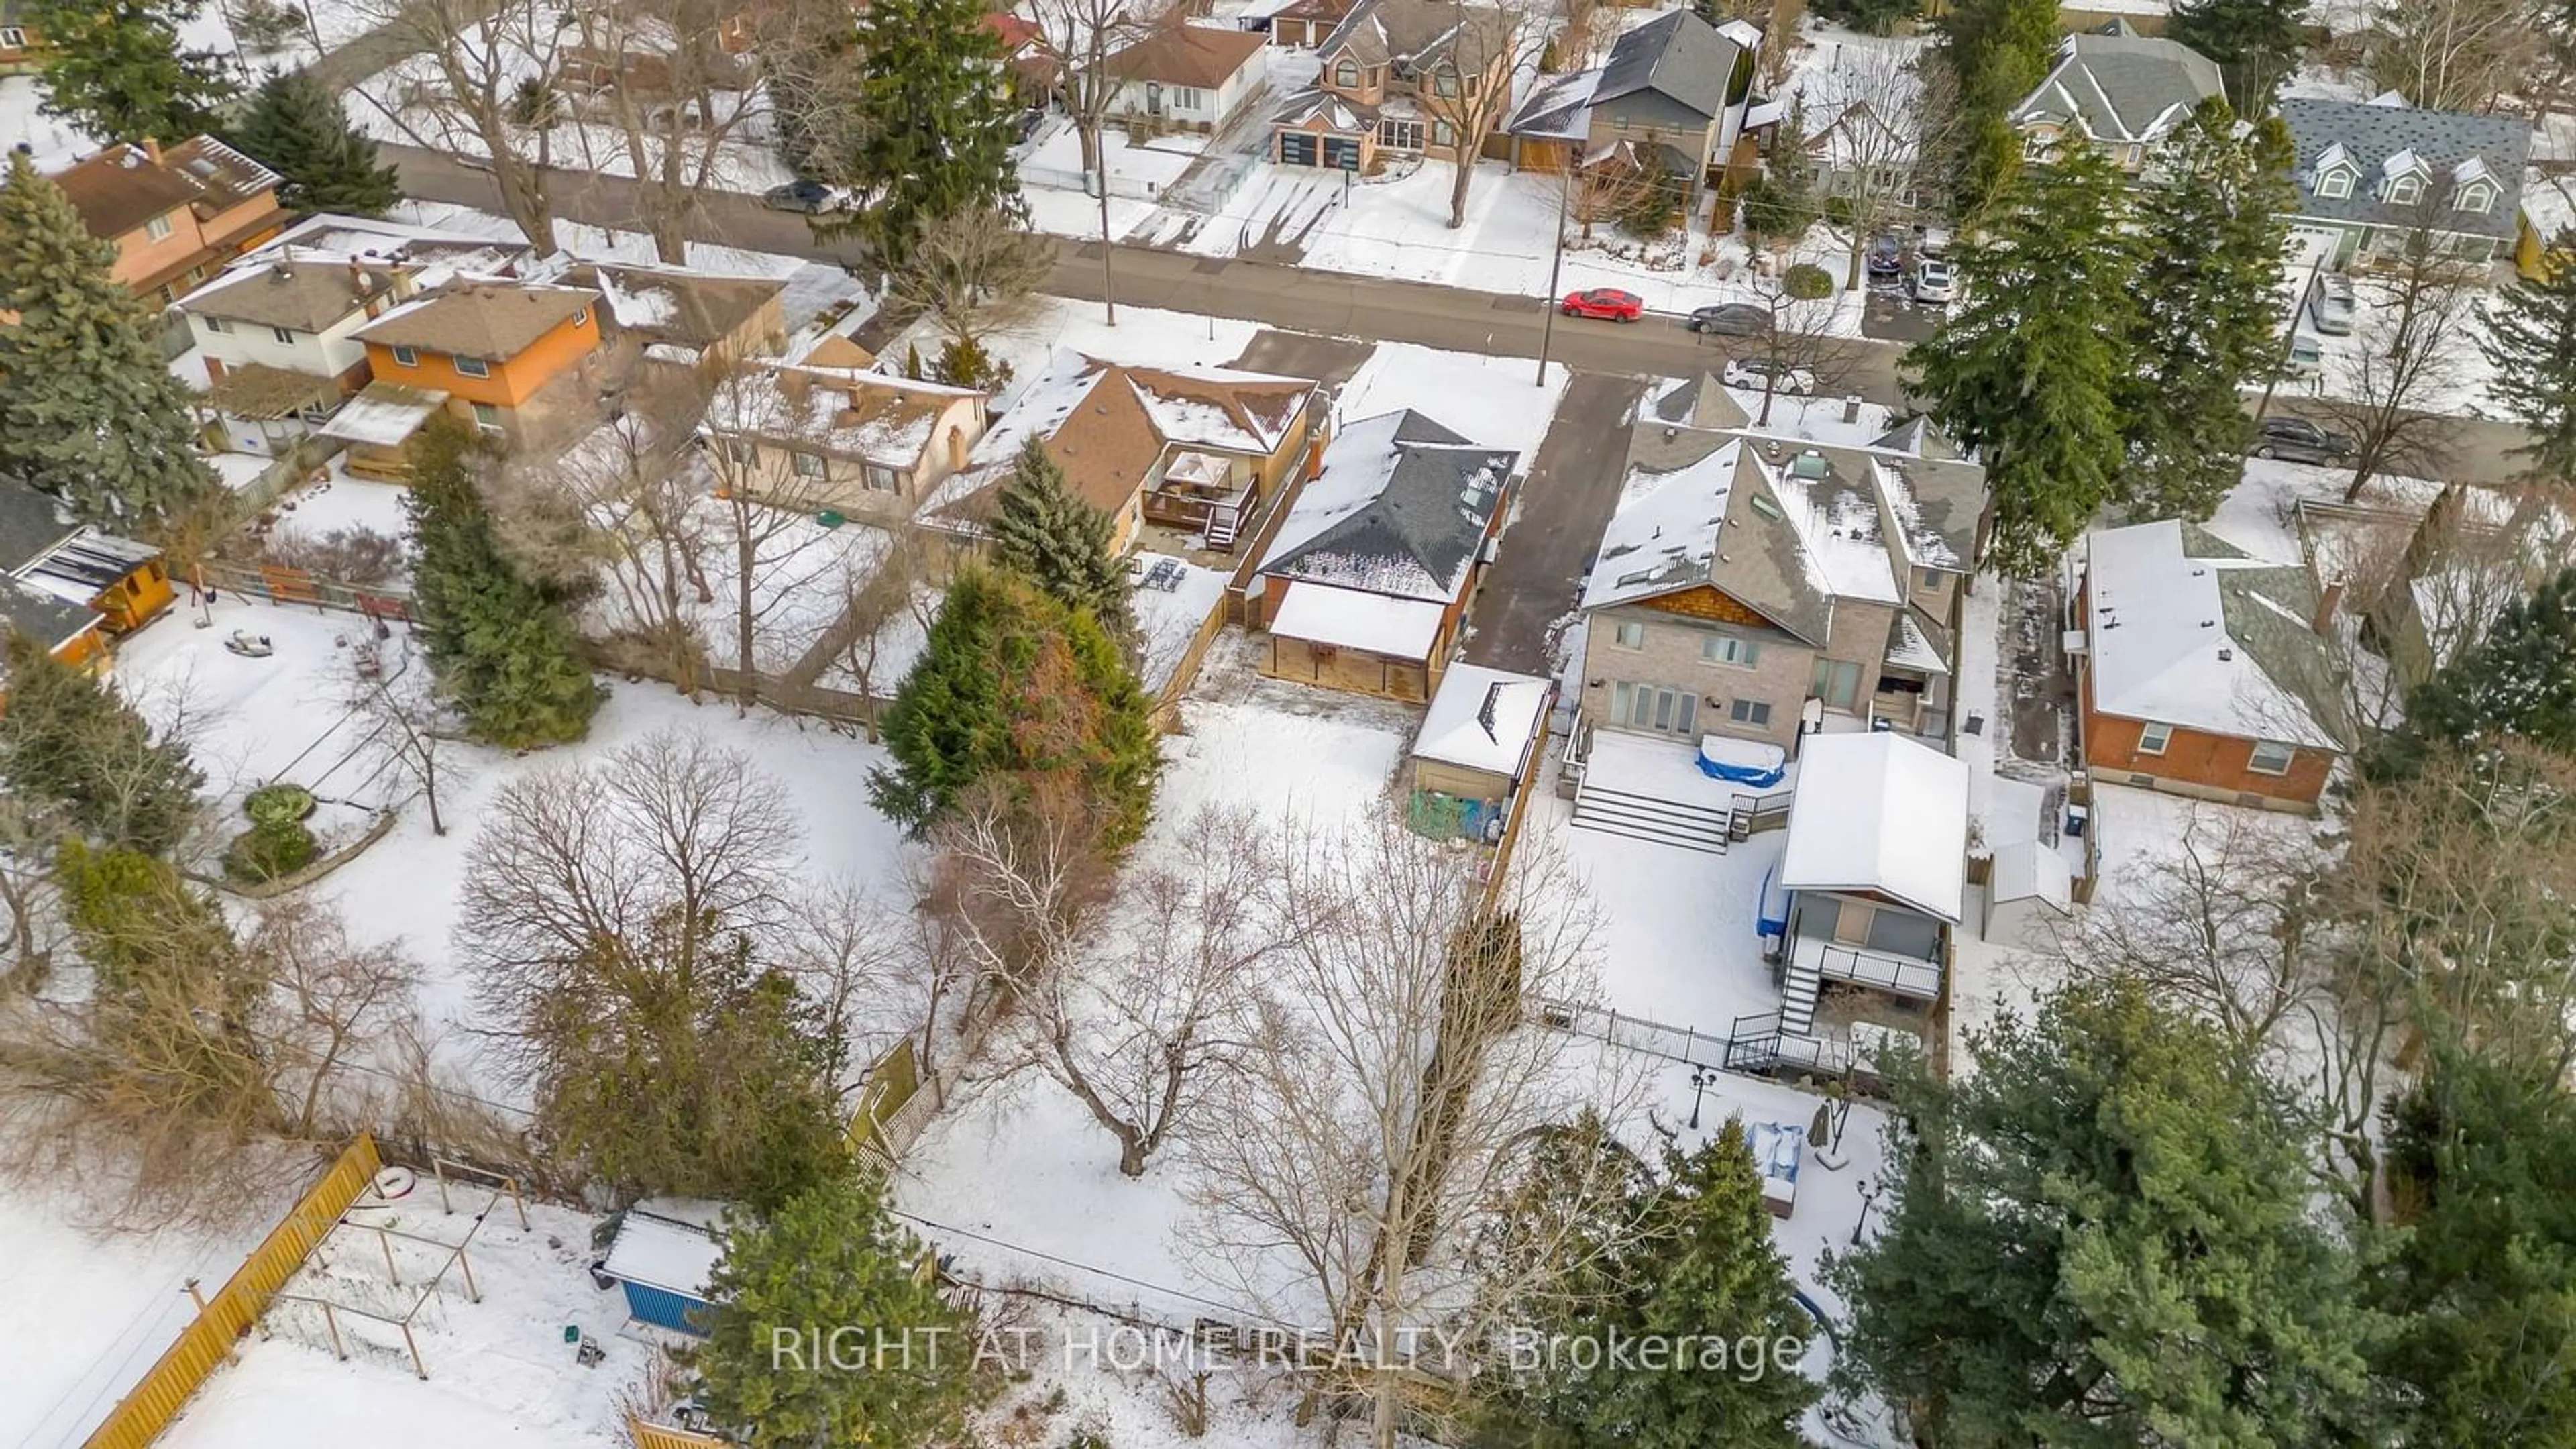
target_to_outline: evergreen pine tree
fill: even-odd
[[[416,623],[443,690],[455,700],[478,739],[507,748],[521,748],[581,739],[601,698],[558,601],[527,580],[500,549],[492,520],[476,486],[475,435],[460,421],[442,413],[413,439],[407,451],[412,477],[406,503],[413,525],[415,556],[413,588]]]
[[[2296,67],[2306,44],[2302,28],[2306,0],[2185,0],[2174,8],[2164,34],[2216,62],[2223,72],[2227,98],[2240,116],[2268,115],[2279,85]]]
[[[1001,489],[991,527],[998,563],[1021,575],[1070,608],[1089,610],[1114,639],[1125,639],[1132,629],[1129,570],[1112,548],[1113,524],[1108,515],[1072,493],[1062,471],[1034,433],[1023,445]]]
[[[2576,568],[2568,568],[2546,582],[2528,598],[2507,606],[2479,640],[2408,693],[2404,722],[2382,741],[2366,762],[2372,775],[2390,779],[2412,773],[2427,757],[2444,749],[2478,752],[2507,737],[2525,740],[2561,755],[2576,754]]]
[[[2132,517],[2206,519],[2241,477],[2250,426],[2238,388],[2265,375],[2277,362],[2280,319],[2276,293],[2286,214],[2296,202],[2288,177],[2292,151],[2286,128],[2274,117],[2242,132],[2226,102],[2212,97],[2170,139],[2163,163],[2166,180],[2151,205],[2138,207],[2139,271],[2136,358],[2126,413],[2131,465],[2121,493]]]
[[[14,631],[7,640],[7,708],[0,712],[0,777],[11,793],[53,803],[76,831],[107,846],[161,856],[176,847],[199,815],[198,791],[205,782],[181,740],[156,738],[142,717],[100,678],[54,659],[43,642]]]
[[[188,397],[161,357],[150,308],[111,274],[115,244],[92,237],[59,187],[36,172],[25,154],[10,156],[7,186],[0,188],[0,319],[0,362],[0,469],[64,500],[83,521],[132,531],[182,510],[212,490],[216,480],[194,451]]]
[[[18,11],[23,23],[46,38],[39,71],[48,114],[72,120],[91,135],[108,142],[152,140],[172,145],[215,129],[218,109],[234,87],[228,57],[221,52],[182,50],[180,36],[200,8],[189,0],[28,0]]]
[[[2136,331],[2136,243],[2129,228],[2130,194],[2119,171],[2090,147],[2071,143],[2057,160],[2020,169],[1994,205],[1988,221],[1958,252],[1964,299],[1906,359],[1922,376],[1918,391],[1936,422],[1983,457],[1988,469],[1987,559],[2009,572],[2036,577],[2117,493],[2126,456],[2120,408],[2134,361],[2129,344]]]
[[[849,185],[864,203],[847,216],[815,219],[825,235],[855,234],[881,272],[901,268],[921,230],[932,221],[983,206],[1015,211],[1020,205],[1016,173],[1009,155],[1015,127],[998,38],[983,24],[984,0],[883,0],[862,10],[857,26],[861,71],[856,109],[865,116],[904,118],[904,123],[855,127],[846,154],[833,157],[824,171]]]
[[[870,794],[877,808],[906,829],[919,832],[948,810],[969,787],[991,776],[1012,777],[1026,784],[1045,778],[1069,782],[1103,814],[1105,839],[1112,847],[1132,841],[1144,830],[1160,763],[1149,698],[1107,633],[1087,610],[1073,610],[1012,573],[968,569],[952,580],[921,657],[883,714],[883,737],[894,763],[871,773]]]
[[[1969,218],[1981,213],[2019,168],[2024,144],[2007,117],[2047,74],[2060,38],[2055,0],[1962,0],[1935,21],[1939,39],[1924,61],[1947,70],[1955,107],[1947,130],[1955,149],[1946,159],[1955,212]]]
[[[2518,450],[2535,480],[2561,485],[2576,484],[2576,266],[2560,262],[2539,278],[2515,277],[2494,301],[2479,306],[2488,330],[2480,345],[2495,369],[2489,384],[2490,391],[2534,437]],[[2562,258],[2576,245],[2576,232],[2563,232],[2550,240],[2549,253]]]
[[[1771,1349],[1782,1341],[1802,1342],[1814,1326],[1796,1304],[1785,1263],[1771,1239],[1771,1220],[1741,1119],[1730,1119],[1718,1135],[1690,1154],[1669,1148],[1664,1185],[1655,1205],[1652,1258],[1634,1266],[1646,1291],[1628,1328],[1640,1341],[1721,1340],[1734,1359],[1717,1370],[1703,1358],[1687,1371],[1645,1369],[1613,1373],[1590,1417],[1596,1442],[1636,1445],[1640,1449],[1692,1449],[1709,1444],[1787,1449],[1806,1443],[1797,1425],[1819,1393],[1793,1363],[1770,1362]],[[1761,1344],[1759,1364],[1742,1361],[1746,1344]]]
[[[1777,128],[1764,174],[1745,192],[1741,216],[1746,231],[1781,244],[1794,243],[1822,215],[1813,157],[1807,147],[1807,129],[1803,102],[1793,97]]]
[[[961,1434],[974,1394],[972,1320],[946,1302],[934,1280],[916,1270],[925,1248],[888,1215],[881,1174],[866,1169],[832,1178],[796,1196],[762,1222],[732,1227],[712,1277],[707,1339],[689,1354],[702,1379],[701,1400],[729,1442],[750,1449],[804,1449],[820,1445],[919,1445],[951,1442]],[[801,1353],[781,1356],[776,1331],[784,1326],[805,1330]]]
[[[1899,1076],[1879,1237],[1828,1262],[1827,1279],[1852,1310],[1837,1377],[1908,1409],[1922,1443],[2316,1445],[2351,1442],[2370,1410],[2366,1356],[2387,1325],[2362,1303],[2356,1253],[2315,1207],[2310,1158],[2286,1104],[2243,1053],[2204,1023],[2153,1003],[2139,982],[2115,978],[2069,987],[2045,1000],[2032,1023],[2011,1016],[1970,1039],[1976,1071],[1947,1084]]]
[[[378,216],[401,198],[396,170],[379,160],[376,143],[350,124],[336,95],[306,72],[300,70],[272,76],[259,87],[231,140],[236,147],[278,172],[283,179],[279,192],[281,203],[297,210]]]
[[[2389,1112],[2388,1170],[2404,1233],[2372,1285],[2377,1302],[2400,1322],[2376,1365],[2408,1413],[2399,1442],[2450,1449],[2576,1443],[2576,1378],[2565,1372],[2569,1344],[2576,1344],[2576,1102],[2549,1069],[2454,1047],[2442,1050],[2427,1077]]]

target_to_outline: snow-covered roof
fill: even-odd
[[[1161,696],[1170,685],[1192,642],[1222,601],[1229,572],[1196,565],[1174,556],[1140,552],[1130,558],[1132,577],[1131,606],[1142,637],[1140,678],[1148,692]]]
[[[2340,751],[2350,747],[2328,647],[2311,626],[2319,601],[2305,569],[2251,558],[2197,526],[2166,520],[2095,532],[2088,538],[2087,606],[2093,709],[2120,718],[2186,727],[2222,735]]]
[[[1766,469],[1766,478],[1797,534],[1808,564],[1809,578],[1828,596],[1898,604],[1906,596],[1891,566],[1887,539],[1881,528],[1878,499],[1870,486],[1874,460],[1860,459],[1852,477],[1821,449],[1805,449]]]
[[[1580,606],[1587,610],[1638,600],[1707,581],[1732,489],[1747,443],[1725,435],[1691,429],[1672,440],[1697,456],[1665,468],[1648,461],[1632,461],[1618,502],[1607,525]]]
[[[320,435],[369,446],[394,447],[405,443],[427,418],[446,403],[448,395],[445,391],[412,388],[380,381],[371,383],[339,409],[319,430]]]
[[[1895,617],[1885,662],[1890,665],[1944,675],[1950,672],[1945,651],[1935,645],[1931,632],[1935,626],[1916,609],[1911,608]]]
[[[2221,73],[2214,62],[2176,41],[2155,37],[2108,34],[2077,34],[2062,42],[2055,68],[2010,116],[2013,125],[2044,124],[2074,127],[2096,140],[2125,143],[2157,139],[2178,124],[2201,102],[2222,93]]]
[[[1505,776],[1515,775],[1532,742],[1543,731],[1552,682],[1547,679],[1458,662],[1449,667],[1431,701],[1412,750],[1412,756]]]
[[[1582,140],[1588,136],[1591,116],[1590,100],[1602,73],[1596,69],[1538,78],[1504,126],[1506,134],[1529,139]]]
[[[1963,762],[1892,731],[1811,734],[1802,739],[1797,783],[1777,879],[1783,889],[1875,893],[1954,925],[1961,919],[1966,863],[1968,772]]]
[[[2049,845],[2033,840],[2000,847],[1995,852],[1989,879],[1990,899],[1998,904],[2028,899],[2038,900],[2063,913],[2072,907],[2072,868],[2064,856]]]
[[[626,1211],[602,1269],[611,1277],[700,1299],[707,1298],[713,1270],[723,1256],[723,1246],[717,1235],[717,1219],[701,1220],[701,1214],[687,1210],[679,1201],[653,1199]]]
[[[1446,605],[1463,590],[1519,454],[1483,447],[1416,411],[1406,409],[1348,423],[1327,448],[1320,473],[1298,493],[1258,568],[1262,574],[1317,582]]]
[[[1445,607],[1441,602],[1396,598],[1318,583],[1300,582],[1288,585],[1286,596],[1270,620],[1269,633],[1308,642],[1410,660],[1426,660],[1440,629]]]
[[[938,423],[958,403],[983,398],[978,391],[845,368],[776,364],[739,373],[708,413],[707,430],[717,435],[754,437],[894,467],[914,467],[932,447]]]

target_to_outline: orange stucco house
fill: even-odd
[[[152,140],[108,147],[54,177],[94,237],[113,242],[119,250],[112,274],[142,297],[172,303],[242,253],[278,235],[291,219],[275,198],[280,177],[255,160],[213,138],[201,136],[165,150]]]
[[[432,413],[444,410],[510,447],[543,446],[566,438],[589,420],[601,347],[601,294],[586,288],[487,280],[453,282],[393,309],[354,335],[366,347],[372,382],[320,431],[349,444],[351,471],[395,478],[403,474],[402,447]]]
[[[2337,763],[2352,750],[2354,734],[2327,640],[2333,598],[2320,596],[2305,568],[2252,558],[2191,523],[2168,520],[2094,532],[2088,539],[2085,572],[2077,605],[2082,647],[2075,655],[2082,727],[2081,754],[2091,778],[2251,806],[2313,813]]]

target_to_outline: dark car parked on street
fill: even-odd
[[[2352,441],[2348,436],[2325,429],[2305,419],[2285,416],[2266,417],[2259,426],[2252,451],[2256,457],[2314,464],[2333,464],[2347,457],[2352,451]]]
[[[838,200],[838,195],[833,188],[810,180],[799,180],[771,188],[762,195],[762,204],[770,209],[813,215],[832,209]]]
[[[1772,325],[1771,312],[1763,306],[1747,303],[1702,306],[1689,314],[1685,324],[1691,332],[1722,336],[1755,337],[1767,335]]]

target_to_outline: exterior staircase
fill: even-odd
[[[1578,790],[1569,821],[1573,826],[1720,855],[1725,854],[1734,835],[1733,810],[1676,801],[1605,787],[1587,778]]]
[[[1783,1002],[1779,1026],[1784,1033],[1794,1036],[1812,1035],[1822,979],[1819,963],[1816,959],[1802,959],[1791,941],[1782,985]]]
[[[1239,510],[1229,508],[1212,510],[1204,531],[1206,546],[1211,550],[1230,551],[1237,539],[1239,528]]]

